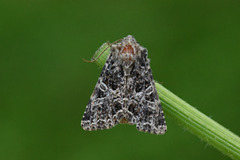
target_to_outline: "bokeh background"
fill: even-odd
[[[134,126],[120,125],[110,130],[91,132],[83,131],[80,124],[85,107],[94,88],[101,71],[95,64],[83,62],[82,58],[90,59],[96,50],[107,40],[114,41],[131,33],[140,43],[148,49],[154,78],[174,93],[198,109],[235,133],[240,135],[240,128],[239,124],[240,116],[239,98],[240,88],[240,2],[236,0],[210,1],[191,1],[183,0],[145,1],[139,0],[109,1],[39,0],[1,0],[0,5],[0,88],[1,92],[0,111],[0,160],[61,160],[102,159],[106,160],[129,159],[166,159],[191,160],[214,159],[223,160],[228,158],[178,125],[173,119],[166,117],[168,128],[166,135],[159,136],[138,132]]]

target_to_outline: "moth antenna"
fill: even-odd
[[[122,39],[118,39],[120,40],[117,40],[112,43],[108,42],[110,41],[106,42],[108,45],[109,46],[105,48],[95,59],[91,60],[86,60],[85,58],[81,58],[86,62],[91,63],[96,61],[108,48],[112,46],[112,44],[115,44],[119,42],[120,41],[122,41]]]
[[[86,62],[91,63],[95,61],[93,60],[88,60],[84,58],[81,59],[84,60]]]

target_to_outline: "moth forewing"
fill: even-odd
[[[103,67],[102,71],[85,111],[81,123],[84,130],[99,130],[111,128],[120,123],[135,124],[137,129],[141,131],[156,134],[163,134],[166,132],[167,128],[161,104],[157,93],[150,66],[150,62],[147,57],[148,53],[146,49],[138,44],[136,40],[130,35],[120,40],[122,41],[111,46],[110,53],[104,66]]]

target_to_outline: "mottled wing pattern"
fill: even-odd
[[[133,66],[127,86],[132,86],[132,88],[129,88],[128,96],[129,100],[127,106],[128,104],[128,114],[130,118],[128,120],[130,124],[136,124],[137,129],[141,131],[156,134],[163,134],[166,132],[167,128],[163,112],[157,92],[153,78],[152,73],[147,55],[148,54],[146,49],[142,48],[141,52],[141,56],[137,58]]]
[[[120,121],[121,111],[123,103],[122,104],[123,91],[122,93],[124,83],[123,76],[123,71],[119,64],[116,60],[113,55],[113,53],[111,53],[105,64],[103,68],[100,76],[93,92],[91,96],[88,104],[84,113],[83,118],[81,122],[82,128],[85,130],[99,130],[111,128],[118,124]]]
[[[111,53],[104,66],[93,93],[87,106],[81,124],[84,130],[98,130],[111,128],[120,123],[136,124],[138,130],[155,134],[163,134],[166,132],[167,128],[163,112],[153,78],[149,60],[147,57],[148,53],[146,49],[139,45],[131,35],[129,35],[120,42],[111,46]]]

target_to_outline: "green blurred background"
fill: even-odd
[[[166,117],[168,128],[166,135],[159,136],[138,132],[133,125],[120,125],[110,130],[91,132],[83,131],[80,124],[85,107],[94,88],[101,70],[94,64],[84,62],[82,58],[90,59],[96,50],[107,40],[114,41],[131,33],[140,43],[148,49],[154,78],[174,93],[198,109],[235,133],[240,135],[239,117],[240,113],[239,101],[240,85],[240,2],[228,0],[222,1],[181,1],[176,0],[152,1],[133,0],[119,1],[71,1],[24,0],[20,1],[10,0],[1,0],[0,5],[0,87],[1,91],[0,112],[0,160],[48,160],[113,159],[169,159],[188,160],[217,159],[222,160],[228,158],[210,146],[176,124],[173,119]]]

